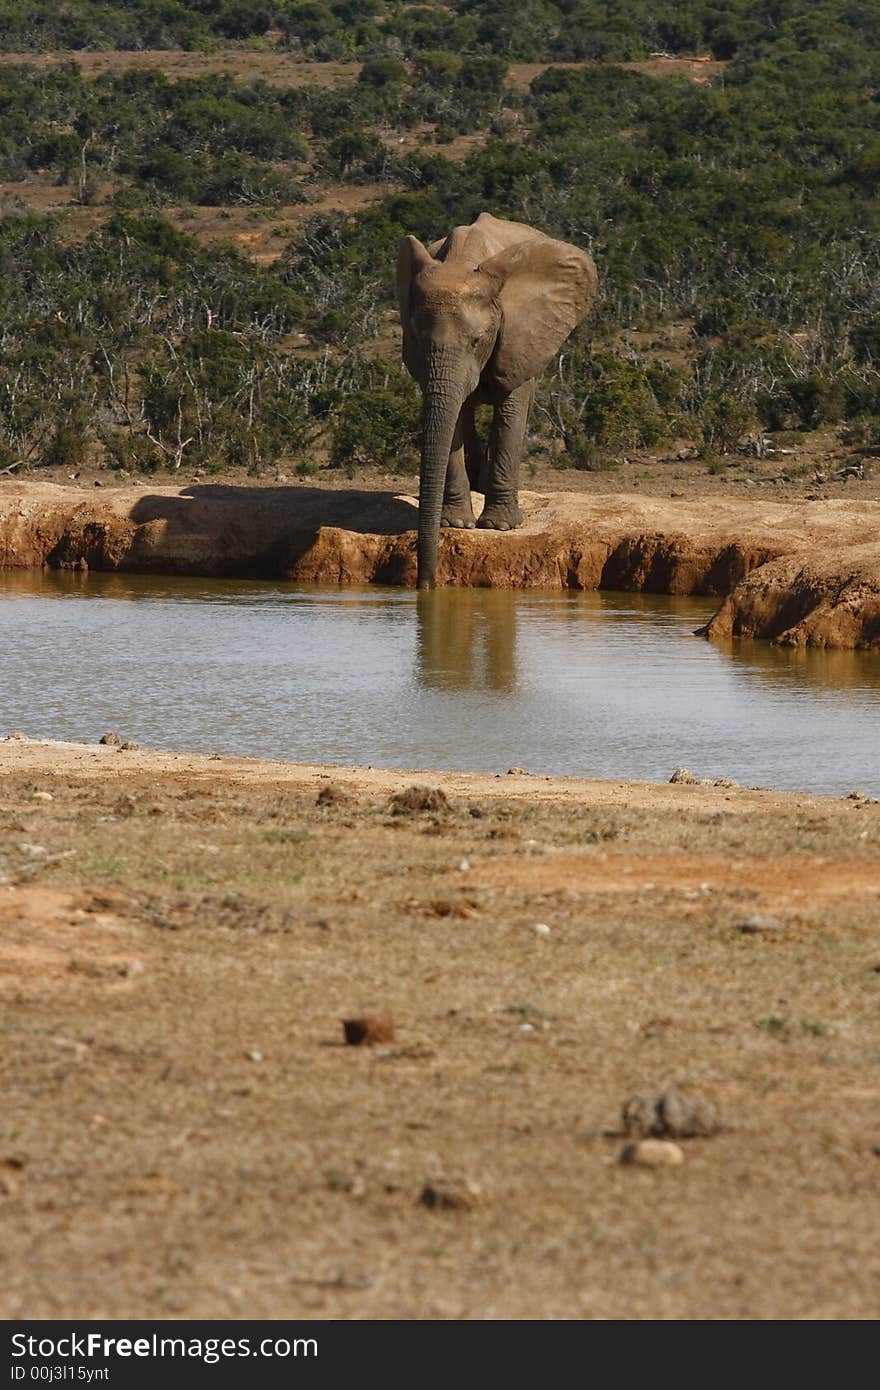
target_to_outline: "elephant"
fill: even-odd
[[[598,285],[594,262],[586,252],[522,224],[481,213],[470,226],[456,226],[447,237],[426,247],[413,235],[402,239],[397,262],[397,297],[403,329],[403,361],[423,392],[418,539],[418,588],[433,589],[436,584],[440,526],[509,530],[523,524],[518,499],[518,469],[538,376],[591,308]],[[491,403],[494,416],[487,459],[473,420],[476,405]],[[483,489],[486,503],[478,522],[474,519],[470,488]]]

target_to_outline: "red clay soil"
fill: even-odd
[[[447,531],[441,536],[440,583],[468,587],[600,589],[717,596],[725,602],[706,630],[711,637],[755,636],[787,644],[880,650],[880,502],[835,500],[780,502],[701,497],[673,500],[624,494],[523,493],[526,524],[514,534]],[[0,489],[0,567],[40,567],[219,577],[271,578],[313,584],[414,584],[417,501],[412,497],[372,491],[195,484],[185,487],[127,487],[100,492],[9,480]]]

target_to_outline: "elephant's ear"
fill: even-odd
[[[500,386],[510,391],[539,375],[575,327],[586,317],[596,293],[597,275],[592,258],[578,248],[563,242],[541,237],[520,242],[485,260],[479,267],[480,272],[499,280],[497,295],[503,310],[503,323],[491,364],[492,374]]]
[[[428,266],[434,264],[433,259],[422,243],[412,235],[402,238],[399,249],[396,273],[397,300],[403,329],[403,359],[408,371],[418,381],[420,377],[421,366],[416,344],[409,329],[412,284],[417,274]]]

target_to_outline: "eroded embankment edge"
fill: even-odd
[[[441,535],[439,581],[442,586],[603,590],[710,596],[725,600],[703,631],[710,638],[754,637],[786,644],[845,649],[880,649],[880,545],[836,551],[831,559],[804,555],[796,540],[781,534],[744,540],[731,533],[703,534],[582,523],[500,535],[451,531]],[[298,526],[227,505],[201,506],[183,521],[158,514],[145,516],[81,498],[36,508],[0,504],[0,567],[90,570],[200,577],[272,579],[326,585],[382,584],[413,587],[416,579],[415,533],[409,530],[387,534],[326,525]]]

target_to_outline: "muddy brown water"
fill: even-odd
[[[110,729],[148,746],[310,762],[497,772],[520,766],[531,773],[665,781],[682,764],[701,777],[731,776],[744,785],[840,793],[856,788],[880,795],[880,656],[865,653],[788,650],[753,641],[714,645],[692,635],[718,605],[712,600],[606,593],[447,590],[420,596],[404,590],[306,588],[280,584],[25,571],[0,573],[0,734],[19,729],[34,737],[94,741]]]

